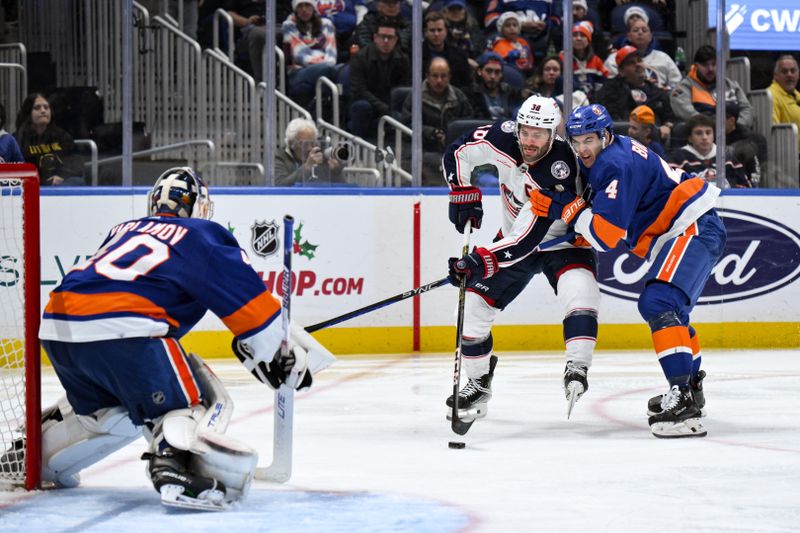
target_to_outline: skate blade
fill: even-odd
[[[459,419],[464,422],[469,422],[486,416],[488,412],[488,405],[484,404],[484,405],[477,406],[470,409],[464,409],[466,410],[459,409],[458,416]],[[452,408],[448,408],[446,415],[446,420],[452,420]]]
[[[165,485],[160,489],[161,497],[161,503],[166,506],[184,509],[208,511],[223,511],[229,509],[230,505],[223,501],[224,494],[218,491],[212,491],[215,497],[212,499],[200,499],[187,496],[183,494],[183,487],[175,485]]]
[[[582,395],[584,392],[584,388],[582,384],[575,381],[571,381],[568,385],[566,390],[567,406],[567,419],[569,419],[574,406],[577,401]]]
[[[660,438],[704,437],[708,434],[699,417],[679,422],[658,422],[651,425],[651,431],[654,436]]]

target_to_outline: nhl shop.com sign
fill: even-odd
[[[784,225],[754,214],[728,209],[717,209],[724,222],[728,235],[724,253],[713,270],[698,303],[703,304],[715,304],[733,302],[761,296],[779,289],[796,281],[800,275],[800,235]],[[650,265],[627,251],[619,249],[600,255],[598,278],[602,293],[629,300],[636,300],[644,287],[643,280]]]
[[[730,50],[779,50],[783,51],[800,50],[800,0],[733,0],[725,3],[725,20],[730,39]],[[716,27],[717,0],[709,0],[709,27]]]

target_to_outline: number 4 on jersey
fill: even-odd
[[[606,187],[605,192],[609,199],[616,199],[618,194],[618,189],[617,191],[618,183],[618,179],[615,179]]]

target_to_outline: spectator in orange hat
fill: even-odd
[[[590,101],[594,101],[595,96],[608,78],[608,73],[601,59],[595,54],[592,46],[593,26],[590,21],[583,21],[573,26],[573,56],[574,88],[583,91],[588,97]],[[562,51],[560,55],[562,63],[565,59]]]
[[[652,150],[658,155],[663,157],[665,153],[664,147],[659,143],[660,135],[655,122],[655,115],[652,109],[646,105],[639,105],[630,113],[629,122],[628,135]]]
[[[639,105],[647,105],[654,112],[656,119],[661,125],[660,129],[662,138],[668,137],[674,122],[674,116],[670,104],[669,93],[659,88],[646,78],[644,65],[641,54],[638,49],[632,46],[625,46],[616,52],[615,60],[619,70],[618,76],[608,80],[597,94],[597,102],[605,106],[615,121],[628,121],[630,113]]]

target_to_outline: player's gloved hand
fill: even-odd
[[[556,220],[561,219],[567,224],[571,224],[574,219],[586,206],[584,199],[568,191],[533,190],[530,194],[531,206],[531,210],[538,216]]]
[[[282,356],[279,348],[269,362],[257,357],[248,345],[234,338],[232,344],[232,350],[241,363],[260,381],[274,389],[278,389],[283,384],[299,389],[310,387],[312,383],[312,377],[307,368],[307,353],[299,346],[293,346],[286,357]]]
[[[459,286],[462,278],[468,280],[474,277],[481,279],[486,279],[491,277],[497,273],[499,267],[495,254],[487,249],[482,248],[475,248],[474,251],[461,258],[450,258],[448,262],[449,266],[448,281],[455,286]]]
[[[468,220],[472,220],[472,228],[479,229],[481,225],[483,213],[482,206],[482,194],[479,188],[472,186],[455,186],[449,194],[449,219],[455,226],[459,233],[463,233]]]

